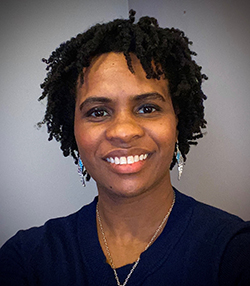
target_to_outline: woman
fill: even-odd
[[[83,183],[91,177],[97,182],[98,196],[93,202],[76,213],[64,218],[50,220],[44,226],[19,232],[2,247],[0,254],[0,285],[193,285],[249,285],[250,225],[239,218],[198,202],[174,189],[171,184],[169,171],[177,163],[180,177],[191,144],[195,144],[205,126],[203,101],[206,97],[201,90],[202,79],[207,79],[191,56],[196,54],[189,49],[190,43],[181,31],[174,29],[161,29],[154,18],[142,17],[136,25],[133,20],[135,12],[131,10],[129,20],[119,19],[109,23],[95,26],[60,46],[46,61],[48,74],[42,86],[43,94],[40,99],[47,97],[48,101],[44,122],[48,127],[49,139],[54,138],[61,143],[61,148],[65,156],[71,155],[76,160]]]

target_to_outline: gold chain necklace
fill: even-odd
[[[103,227],[99,211],[99,207],[98,202],[96,208],[96,213],[103,240],[108,257],[110,264],[113,270],[116,281],[118,286],[125,286],[138,264],[140,260],[140,255],[132,267],[123,284],[121,284],[119,279],[118,276],[115,266],[113,262],[106,238]],[[151,239],[147,245],[144,250],[145,251],[150,247],[153,242],[154,242],[163,226],[168,218],[172,210],[175,203],[175,194],[174,192],[174,197],[170,208],[168,212],[163,219],[160,225],[159,225]]]

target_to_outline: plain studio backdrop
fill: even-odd
[[[43,57],[47,58],[60,43],[85,30],[97,22],[106,22],[115,18],[128,18],[128,11],[132,8],[137,11],[136,19],[144,15],[155,16],[159,21],[160,26],[175,27],[185,31],[186,35],[194,42],[192,49],[198,53],[196,59],[210,79],[205,83],[203,88],[209,99],[205,102],[208,125],[207,133],[197,146],[192,147],[180,182],[178,182],[176,168],[172,173],[173,185],[182,192],[204,202],[226,210],[248,220],[250,219],[250,151],[250,115],[249,111],[250,71],[250,5],[248,0],[188,0],[184,1],[178,0],[130,0],[53,0],[38,1],[28,0],[5,0],[0,3],[0,37],[1,41],[0,60],[0,126],[1,130],[0,143],[1,172],[0,191],[0,245],[19,230],[40,225],[50,218],[68,215],[92,200],[97,193],[94,181],[90,181],[85,189],[81,186],[76,166],[71,158],[64,158],[57,142],[48,142],[46,128],[37,131],[36,125],[43,117],[46,101],[38,102],[37,100],[41,93],[40,84],[46,75],[45,66],[41,61]]]

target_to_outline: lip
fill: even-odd
[[[102,157],[103,160],[108,162],[108,159],[111,158],[115,159],[116,157],[118,158],[125,157],[127,158],[133,156],[139,156],[147,154],[150,157],[153,152],[147,149],[143,148],[130,148],[128,149],[116,149],[111,151],[107,153],[103,156]]]
[[[114,172],[124,174],[130,174],[139,172],[143,167],[151,156],[153,152],[139,148],[141,149],[125,150],[113,150],[103,157],[103,159]],[[139,157],[133,162],[129,162],[128,164],[128,160],[125,164],[124,160],[130,158],[131,160],[131,157],[136,158],[134,157]],[[120,161],[121,159],[122,163],[118,161]]]
[[[136,163],[140,161],[146,160],[149,154],[147,153],[145,154],[144,154],[132,156],[131,155],[126,157],[127,156],[117,157],[110,157],[106,158],[106,161],[112,164],[121,165],[132,164]]]
[[[125,156],[125,157],[138,155],[140,156],[142,154],[152,154],[153,152],[147,149],[143,148],[130,148],[128,149],[116,149],[111,151],[107,153],[103,156],[101,157],[105,160],[110,157],[120,157],[118,158]]]

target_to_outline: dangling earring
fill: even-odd
[[[176,158],[178,166],[178,180],[180,180],[183,170],[184,166],[184,159],[179,149],[178,142],[176,144]]]
[[[86,186],[85,179],[84,177],[85,173],[84,166],[81,159],[80,158],[79,156],[78,161],[78,173],[81,179],[81,182],[84,187]]]

